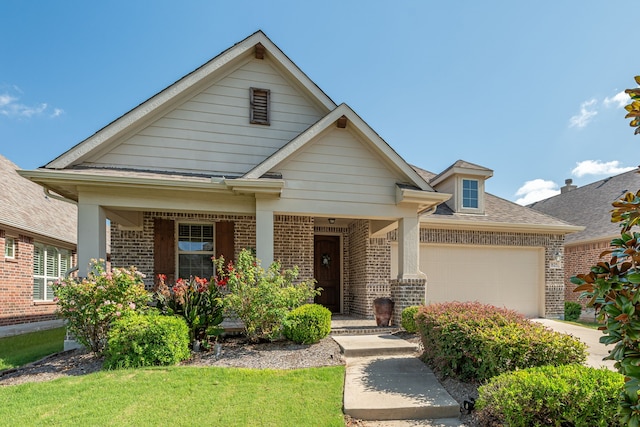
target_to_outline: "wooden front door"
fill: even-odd
[[[315,302],[324,306],[334,313],[340,313],[341,281],[341,253],[340,236],[332,236],[316,235],[314,238],[314,277],[317,282],[317,286],[323,289],[320,295],[315,297]]]

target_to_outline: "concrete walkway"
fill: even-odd
[[[610,345],[606,346],[598,341],[603,335],[602,331],[585,327],[549,319],[531,319],[534,321],[542,324],[555,331],[571,335],[579,339],[587,345],[588,349],[587,365],[597,368],[604,367],[617,372],[613,365],[615,362],[611,360],[603,360],[614,346]]]
[[[332,337],[341,348],[346,360],[346,369],[344,399],[344,413],[354,418],[368,421],[372,420],[376,423],[367,422],[366,426],[385,427],[394,427],[418,425],[423,426],[462,426],[459,420],[459,405],[446,391],[429,368],[414,355],[418,346],[391,335],[339,335]]]

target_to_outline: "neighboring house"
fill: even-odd
[[[0,180],[2,187],[0,194],[0,313],[0,326],[48,320],[54,319],[55,304],[50,284],[61,276],[72,266],[76,247],[77,212],[75,205],[64,201],[56,200],[54,195],[46,195],[42,187],[20,176],[17,172],[18,166],[0,155]]]
[[[576,187],[569,178],[559,195],[531,204],[531,208],[571,223],[586,227],[583,231],[567,236],[565,243],[565,300],[570,301],[579,301],[579,293],[573,292],[576,286],[570,283],[571,277],[581,273],[589,273],[590,267],[601,261],[600,254],[610,248],[610,243],[613,238],[620,236],[620,224],[611,222],[612,203],[618,200],[627,192],[636,193],[640,188],[640,175],[637,169],[601,180],[582,187]],[[580,300],[584,306],[587,301]]]
[[[324,291],[317,301],[337,313],[371,316],[373,298],[390,295],[396,302],[395,322],[404,306],[442,300],[479,300],[513,307],[530,316],[559,317],[563,313],[562,250],[564,235],[579,228],[484,193],[484,181],[493,174],[490,170],[460,161],[438,176],[410,166],[346,104],[337,105],[261,32],[254,33],[39,169],[20,173],[79,204],[79,269],[84,275],[89,259],[106,257],[105,218],[110,220],[112,265],[137,265],[151,287],[157,274],[166,274],[170,280],[191,275],[210,276],[213,272],[211,256],[234,258],[242,248],[252,248],[265,265],[279,259],[285,267],[299,266],[301,278],[315,278]]]

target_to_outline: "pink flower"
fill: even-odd
[[[121,312],[120,311],[116,311],[115,314],[118,318],[119,317],[121,316]]]
[[[129,308],[133,310],[135,310],[136,306],[135,303],[131,302],[129,304]]]

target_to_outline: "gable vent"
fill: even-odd
[[[270,97],[270,90],[266,89],[251,88],[250,111],[250,123],[268,125],[270,124],[270,113],[269,109]]]

